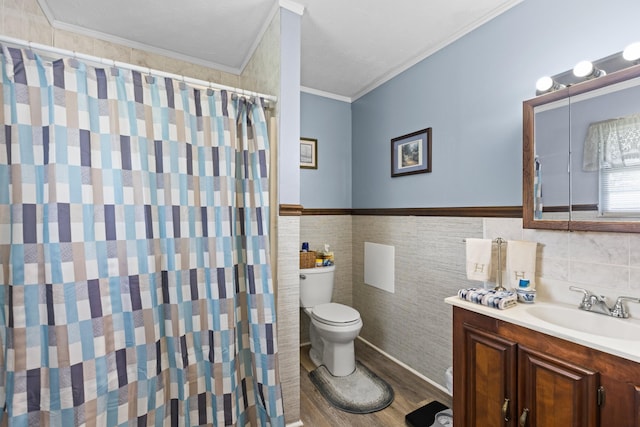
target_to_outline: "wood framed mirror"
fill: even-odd
[[[640,232],[640,64],[594,79],[588,80],[523,102],[523,224],[525,228],[586,231]]]

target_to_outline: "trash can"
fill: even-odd
[[[446,385],[447,389],[452,396],[453,394],[453,367],[449,367],[446,371],[445,373],[446,381]]]

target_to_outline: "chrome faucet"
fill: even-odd
[[[590,305],[589,311],[598,312],[602,314],[611,315],[611,310],[608,305],[605,296],[599,296],[592,293],[589,297]]]
[[[633,302],[640,303],[640,298],[621,296],[617,298],[616,302],[611,310],[611,315],[615,317],[624,318],[628,318],[629,314],[626,309],[626,308],[622,303],[622,301],[629,301]]]
[[[630,301],[640,303],[640,298],[622,296],[618,297],[613,307],[609,307],[605,296],[596,295],[585,289],[574,286],[569,286],[570,290],[583,293],[583,299],[579,305],[579,309],[606,315],[618,318],[628,318],[629,314],[622,302],[625,301]]]

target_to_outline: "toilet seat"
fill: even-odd
[[[360,313],[352,307],[337,303],[327,303],[314,306],[311,315],[313,319],[324,324],[335,326],[347,326],[357,324],[360,320]]]

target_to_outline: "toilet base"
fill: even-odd
[[[354,343],[353,340],[347,343],[324,343],[323,360],[325,366],[332,375],[338,377],[349,375],[355,371],[355,360]]]
[[[310,328],[311,348],[309,354],[312,361],[316,366],[324,365],[332,375],[337,377],[346,376],[354,372],[355,368],[355,363],[354,340],[357,336],[362,326],[362,321],[358,322],[353,328],[349,329],[335,327],[321,324],[317,324],[314,320],[310,320]],[[323,339],[323,333],[331,336],[332,340]]]
[[[355,371],[355,361],[354,344],[352,340],[350,343],[342,344],[328,344],[323,342],[320,346],[314,348],[313,345],[309,350],[309,356],[314,365],[317,367],[324,365],[333,376],[337,377],[349,375]]]
[[[319,355],[315,348],[311,347],[309,350],[309,356],[313,364],[317,367],[321,366],[322,364],[322,359],[321,355]]]

